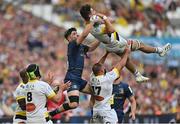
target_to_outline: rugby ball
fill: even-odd
[[[94,16],[91,16],[90,21],[93,22],[100,22],[101,20],[102,19],[98,16],[96,15],[92,15]]]

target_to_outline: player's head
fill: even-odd
[[[93,13],[94,14],[96,12],[92,9],[91,5],[87,4],[85,5],[83,5],[80,10],[80,13],[83,18],[85,21],[89,21]]]
[[[66,39],[66,40],[70,41],[77,40],[77,39],[79,35],[77,33],[77,29],[73,27],[71,28],[69,28],[66,32],[65,30],[64,36]]]
[[[22,69],[19,73],[20,76],[24,84],[26,84],[27,83],[29,78],[28,77],[26,70],[27,69]]]
[[[35,64],[31,64],[27,67],[26,71],[28,76],[30,80],[39,79],[41,78],[41,75],[39,70],[39,66]]]
[[[96,76],[100,75],[104,75],[106,73],[106,69],[105,68],[102,64],[98,63],[97,63],[93,65],[92,70],[94,75]]]

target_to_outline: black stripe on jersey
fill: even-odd
[[[119,37],[117,31],[116,33],[116,37],[119,42]]]
[[[27,119],[26,116],[24,116],[16,114],[15,117],[15,119],[21,119],[26,120]]]

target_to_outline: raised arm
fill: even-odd
[[[109,53],[109,52],[106,51],[106,52],[98,62],[100,64],[104,64],[105,61]]]
[[[60,99],[61,101],[63,91],[67,90],[70,86],[71,84],[71,83],[69,80],[68,82],[60,84],[59,86],[59,90],[58,90],[57,94],[50,98],[53,102],[58,103],[59,101]]]
[[[105,33],[111,33],[115,32],[115,30],[111,22],[108,17],[100,13],[96,13],[96,15],[97,15],[103,19],[105,23],[106,27],[106,31],[108,31]]]
[[[119,72],[123,69],[122,68],[126,65],[126,62],[128,58],[130,52],[129,48],[126,48],[123,55],[122,54],[120,62],[116,64],[115,68],[117,68]]]
[[[85,28],[78,38],[77,40],[77,44],[81,44],[88,35],[93,27],[94,23],[95,22],[89,22],[91,23],[87,24]]]
[[[100,42],[101,41],[93,41],[89,46],[89,48],[88,52],[92,52],[93,51],[99,46]]]

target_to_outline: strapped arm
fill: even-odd
[[[95,22],[89,22],[91,23],[87,24],[85,28],[78,38],[77,40],[77,44],[81,44],[88,35],[93,27],[94,23]]]
[[[111,33],[115,32],[115,30],[112,24],[111,23],[111,22],[108,17],[100,13],[96,13],[96,15],[97,15],[103,19],[105,23],[106,27],[106,31],[108,31],[105,33]]]

